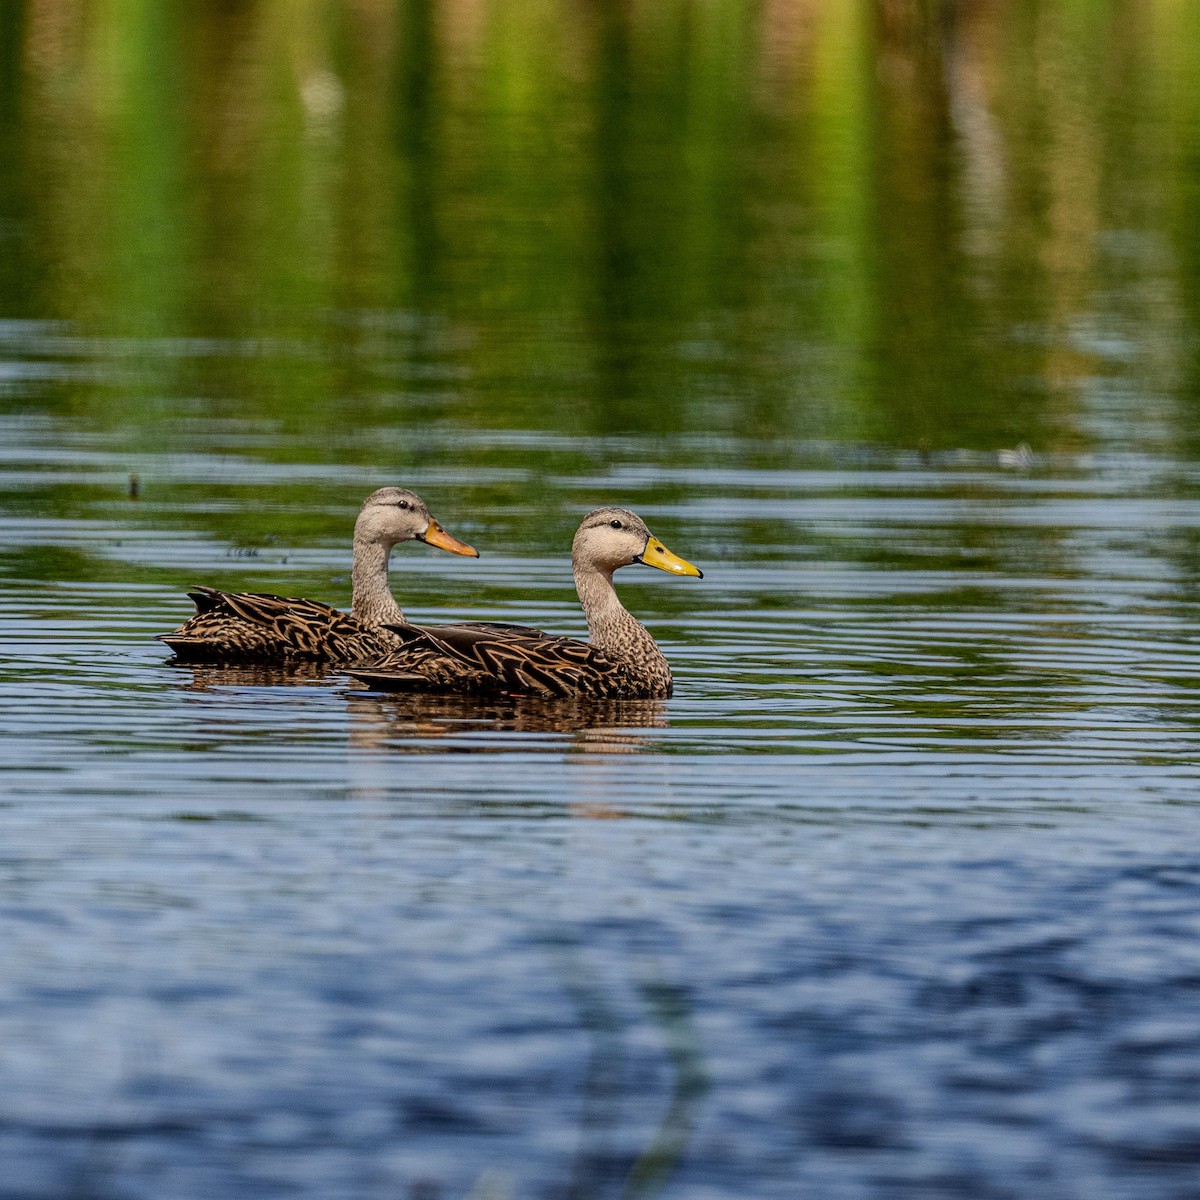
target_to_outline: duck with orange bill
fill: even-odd
[[[403,646],[403,640],[391,627],[404,627],[406,617],[389,589],[389,558],[394,545],[417,540],[455,555],[478,557],[478,551],[445,531],[419,496],[402,487],[384,487],[372,493],[363,503],[354,527],[351,611],[347,613],[317,601],[257,593],[233,593],[202,586],[188,593],[196,607],[196,613],[176,631],[158,636],[182,662],[252,663],[324,662],[334,664],[373,661]]]

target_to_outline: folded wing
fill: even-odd
[[[157,636],[182,660],[197,662],[308,661],[359,661],[375,659],[396,647],[397,637],[385,630],[371,629],[349,614],[316,601],[255,593],[228,593],[204,586],[187,593],[196,605],[196,614],[174,632]]]
[[[404,624],[388,626],[403,644],[376,664],[351,670],[352,676],[375,687],[391,690],[418,690],[424,688],[473,692],[519,692],[550,696],[587,696],[599,698],[629,695],[623,666],[580,640],[549,635],[524,627],[470,623],[450,626],[422,627]]]

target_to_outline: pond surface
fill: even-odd
[[[0,1197],[679,1198],[1158,1200],[1200,1196],[1200,174],[1198,21],[1190,6],[1021,4],[952,7],[934,26],[893,3],[570,9],[554,5],[242,6],[215,14],[51,4],[4,9],[0,262]],[[578,517],[601,502],[631,506],[704,580],[622,571],[621,597],[656,635],[676,670],[671,701],[606,705],[375,695],[336,672],[177,667],[154,637],[187,617],[194,583],[349,602],[349,534],[362,497],[390,482],[415,488],[479,561],[403,545],[393,555],[394,591],[414,619],[498,618],[582,635],[567,559]]]

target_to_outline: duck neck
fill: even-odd
[[[372,626],[405,622],[405,617],[389,589],[388,567],[391,545],[355,535],[352,573],[352,614],[365,624]]]
[[[611,571],[576,563],[573,568],[576,587],[589,628],[589,643],[609,657],[635,661],[643,666],[665,660],[649,631],[629,613],[621,603],[613,586]]]

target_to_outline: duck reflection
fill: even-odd
[[[519,748],[561,753],[565,750],[562,736],[538,742],[536,735],[564,735],[568,751],[605,754],[630,754],[660,749],[663,743],[643,731],[669,727],[666,703],[660,700],[617,700],[571,699],[499,694],[478,696],[429,693],[379,693],[355,690],[344,693],[350,720],[349,744],[358,749],[414,753],[449,750],[447,745],[429,746],[430,740],[455,736],[463,740],[453,748],[461,752],[500,753],[516,748],[510,740],[488,741],[488,735],[535,735],[535,740],[521,739]],[[178,686],[187,691],[205,693],[233,687],[309,687],[339,682],[343,672],[320,663],[270,664],[186,664],[175,662],[166,665],[179,674]]]
[[[351,720],[350,744],[360,749],[386,749],[413,752],[444,750],[446,746],[429,747],[428,740],[467,735],[459,749],[464,752],[495,753],[513,748],[504,741],[484,741],[477,735],[507,734],[566,735],[571,751],[607,754],[630,754],[660,749],[662,742],[642,731],[669,727],[665,702],[657,700],[606,701],[510,695],[480,696],[421,693],[387,693],[350,692],[346,698]],[[546,742],[545,749],[561,753],[564,747],[561,737]],[[537,749],[536,745],[522,739],[521,749]]]
[[[315,663],[271,664],[215,664],[195,665],[171,660],[164,665],[180,674],[179,686],[186,691],[209,692],[228,687],[268,687],[309,686],[325,682],[338,673],[326,664]]]

